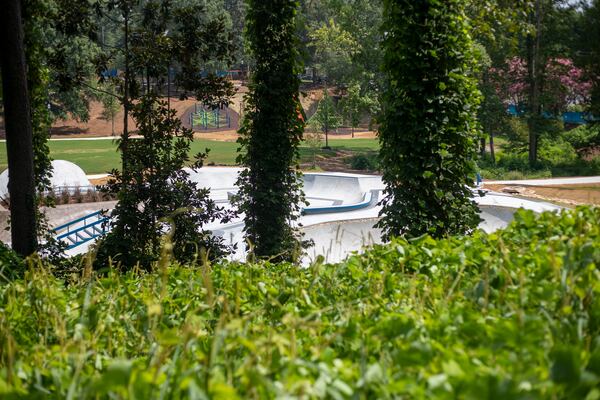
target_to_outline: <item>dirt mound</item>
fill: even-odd
[[[112,136],[112,120],[106,120],[102,118],[103,107],[101,103],[93,100],[90,104],[90,119],[86,122],[79,122],[73,119],[58,121],[52,127],[51,133],[53,137],[93,137]],[[188,108],[195,104],[195,100],[180,100],[175,98],[171,98],[170,105],[177,113],[180,118]],[[123,129],[123,111],[122,110],[116,115],[114,129],[117,136]],[[129,116],[129,129],[133,131],[136,129],[135,121]]]

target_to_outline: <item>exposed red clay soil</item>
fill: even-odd
[[[544,200],[558,203],[569,206],[586,205],[600,205],[600,184],[579,184],[577,185],[547,186],[530,186],[508,185],[485,185],[485,188],[502,193],[507,188],[512,191],[518,191],[520,196]]]

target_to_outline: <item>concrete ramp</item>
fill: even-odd
[[[193,170],[189,168],[183,168],[189,175],[190,180],[197,185],[198,188],[206,188],[210,189],[210,197],[217,202],[227,202],[229,192],[233,192],[237,190],[236,183],[241,168],[215,167],[204,167],[197,170]]]
[[[357,203],[362,201],[364,196],[359,179],[354,176],[336,176],[321,174],[304,174],[304,189],[306,197],[310,200],[310,205],[315,206],[336,205]]]
[[[304,190],[310,204],[297,221],[305,235],[305,239],[313,239],[315,246],[307,251],[307,255],[303,261],[305,265],[316,259],[320,255],[324,256],[326,262],[335,262],[345,259],[352,251],[360,251],[363,247],[381,242],[381,231],[374,226],[378,220],[382,207],[377,203],[385,194],[381,177],[339,173],[306,173],[304,177]],[[521,208],[528,209],[538,213],[546,211],[558,211],[562,208],[549,203],[513,197],[496,193],[490,193],[480,196],[485,191],[477,190],[474,199],[481,211],[482,222],[480,228],[488,232],[506,227],[513,219],[516,211]],[[236,183],[241,168],[206,167],[197,171],[187,170],[192,181],[200,188],[209,188],[211,198],[221,203],[227,208],[234,207],[229,202],[229,194],[237,192]],[[243,232],[243,213],[226,225],[217,221],[204,226],[215,235],[222,237],[228,244],[237,244],[237,252],[230,257],[235,260],[243,260],[246,255],[246,245]],[[81,252],[85,252],[88,242],[81,246]]]

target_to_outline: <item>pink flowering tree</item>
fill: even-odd
[[[585,104],[589,103],[591,91],[593,85],[591,80],[587,79],[583,70],[575,66],[572,60],[563,58],[550,59],[546,67],[546,84],[543,91],[542,101],[546,109],[555,115],[557,115],[565,111],[569,105],[578,104]]]
[[[506,104],[523,105],[527,99],[527,91],[529,86],[527,82],[527,66],[524,60],[516,57],[508,60],[503,68],[490,68],[490,78],[494,85],[498,95]]]
[[[565,58],[552,58],[546,65],[544,82],[541,101],[544,109],[556,116],[567,110],[568,105],[585,104],[589,102],[593,84],[582,69],[575,66],[572,60]],[[503,68],[489,68],[490,76],[498,95],[506,105],[513,104],[519,106],[525,105],[528,97],[529,86],[526,61],[517,57],[508,60]]]

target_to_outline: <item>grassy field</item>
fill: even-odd
[[[95,174],[104,173],[114,168],[118,168],[120,163],[120,156],[116,150],[116,143],[112,140],[63,140],[59,141],[49,141],[51,158],[70,161],[78,165],[88,174]],[[209,148],[210,152],[207,162],[219,165],[235,165],[238,143],[213,141],[204,139],[196,139],[191,145],[191,154],[195,154]],[[350,140],[334,139],[329,141],[331,148],[361,152],[378,150],[378,139],[356,139]],[[0,149],[0,170],[4,170],[7,166],[6,147],[3,143]],[[303,158],[310,153],[309,148],[301,148]]]

